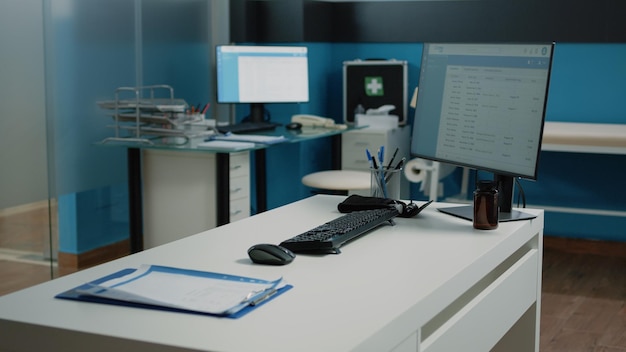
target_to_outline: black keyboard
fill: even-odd
[[[400,214],[395,207],[388,208],[358,211],[345,214],[340,217],[325,223],[298,235],[284,241],[279,245],[295,252],[330,252],[339,253],[339,247],[345,243],[360,236],[386,222],[393,224],[393,218]]]
[[[255,132],[272,130],[276,128],[280,124],[268,122],[244,122],[242,123],[224,126],[218,126],[217,129],[220,133],[229,133],[227,132],[236,133],[251,133]]]

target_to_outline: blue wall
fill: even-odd
[[[626,96],[626,44],[556,44],[547,112],[547,120],[552,121],[610,123],[626,123],[626,113],[624,109],[624,100]]]
[[[58,211],[62,216],[59,220],[59,233],[64,234],[59,239],[59,252],[78,254],[86,252],[98,247],[116,243],[127,239],[129,226],[128,219],[128,189],[126,185],[117,185],[93,190],[67,194],[59,196]]]
[[[546,121],[626,124],[626,113],[623,106],[626,95],[626,44],[557,44],[554,58]],[[523,182],[529,203],[549,206],[585,208],[595,210],[626,211],[626,190],[621,181],[626,173],[626,156],[579,153],[542,152],[540,158],[538,181],[534,182]],[[626,241],[626,217],[577,214],[549,211],[546,214],[545,234],[555,236]]]

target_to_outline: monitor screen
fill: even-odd
[[[473,169],[490,171],[499,176],[536,178],[538,161],[540,151],[552,58],[553,44],[493,44],[427,43],[423,49],[418,92],[411,145],[412,156],[469,167]]]
[[[309,98],[308,65],[308,54],[307,47],[299,46],[258,46],[236,45],[222,45],[216,47],[217,87],[217,99],[219,103],[291,103],[308,102]]]

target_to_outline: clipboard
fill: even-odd
[[[143,302],[110,298],[88,293],[91,290],[98,287],[102,284],[114,280],[124,280],[125,277],[131,276],[145,269],[139,268],[127,268],[114,273],[63,292],[56,295],[54,298],[94,303],[107,304],[129,307],[160,310],[166,311],[236,319],[241,317],[249,313],[268,302],[276,298],[294,287],[287,284],[279,286],[275,285],[272,289],[259,292],[251,292],[231,311],[220,313],[210,313],[196,310],[164,305],[160,302],[151,301],[148,299]],[[154,272],[185,276],[186,275],[196,278],[201,278],[209,280],[221,280],[226,283],[231,282],[254,283],[264,283],[269,285],[274,282],[254,278],[231,275],[219,273],[199,271],[152,265],[148,267],[150,272]]]

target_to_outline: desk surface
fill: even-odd
[[[277,144],[269,144],[257,143],[252,147],[240,149],[236,148],[231,151],[222,148],[218,149],[213,149],[206,147],[199,148],[198,144],[203,142],[211,136],[205,136],[184,137],[180,136],[151,136],[143,137],[153,142],[151,143],[144,143],[131,140],[126,141],[122,139],[98,142],[98,145],[105,146],[126,147],[148,149],[163,149],[185,151],[194,151],[219,153],[237,152],[247,150],[249,151],[267,148]],[[300,130],[288,130],[283,126],[277,126],[274,130],[260,131],[249,133],[255,135],[278,136],[286,137],[284,143],[298,143],[314,139],[339,135],[351,130],[364,128],[360,127],[351,126],[346,129],[339,129],[319,127],[309,127],[305,126]]]
[[[435,209],[443,204],[433,204],[415,218],[396,220],[396,226],[384,226],[344,246],[340,255],[299,255],[290,265],[274,267],[251,264],[246,253],[251,245],[259,243],[277,243],[340,215],[335,207],[345,197],[318,195],[289,205],[42,284],[0,298],[0,331],[11,331],[10,336],[3,335],[1,344],[21,350],[113,350],[162,351],[171,349],[225,351],[339,351],[360,350],[377,351],[390,350],[443,309],[506,259],[543,231],[543,213],[538,210],[524,210],[539,215],[535,220],[503,223],[495,231],[474,230],[470,222],[446,215]],[[226,319],[187,314],[60,300],[52,297],[58,293],[124,268],[134,267],[146,263],[272,279],[283,276],[294,288],[240,319]]]

